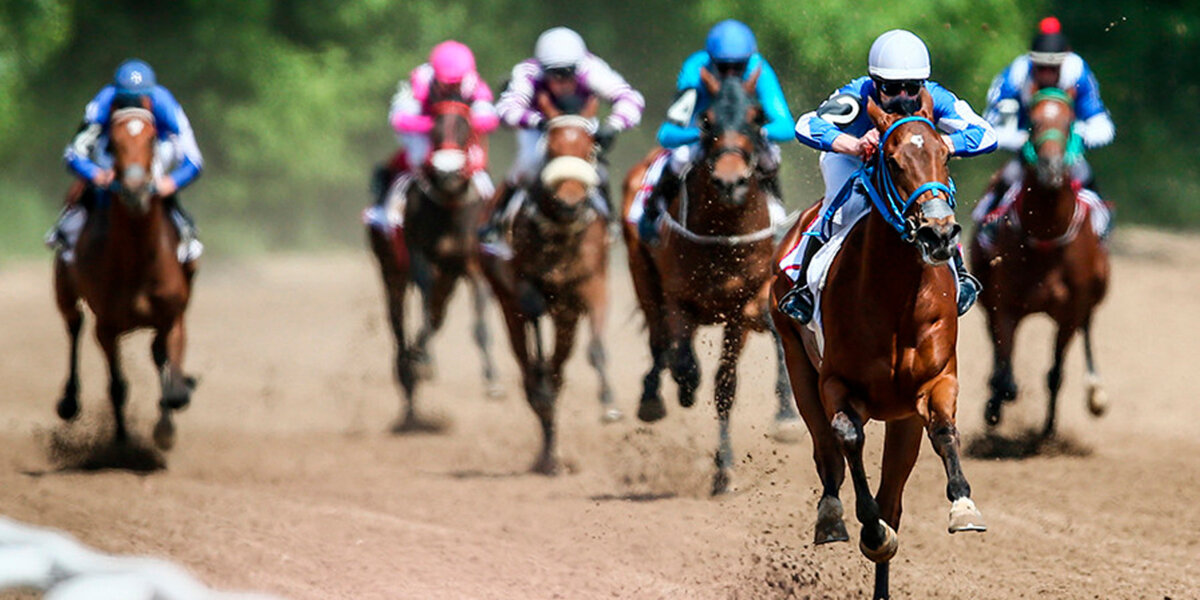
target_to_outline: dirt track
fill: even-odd
[[[871,569],[854,544],[811,546],[818,486],[807,440],[785,447],[765,438],[773,404],[771,354],[766,338],[755,338],[747,350],[734,420],[741,493],[715,501],[706,497],[716,433],[710,388],[716,350],[711,331],[700,345],[706,383],[695,409],[679,409],[667,378],[668,419],[650,428],[631,420],[601,427],[595,379],[581,353],[570,363],[560,414],[563,453],[579,472],[555,479],[525,474],[537,447],[536,421],[519,393],[516,373],[496,313],[491,318],[507,398],[486,400],[468,329],[466,294],[459,292],[446,329],[433,345],[440,374],[421,394],[422,409],[453,422],[447,434],[398,437],[385,433],[399,405],[390,370],[390,345],[374,263],[365,252],[326,256],[283,256],[203,266],[191,314],[188,369],[203,378],[190,409],[180,417],[180,441],[165,472],[144,476],[123,472],[56,472],[46,457],[47,441],[59,427],[52,411],[65,373],[66,336],[52,305],[48,260],[0,267],[0,514],[60,528],[105,551],[161,555],[181,563],[214,587],[259,589],[295,598],[856,598],[868,595]],[[1095,324],[1099,366],[1114,406],[1107,417],[1094,421],[1084,409],[1079,344],[1072,348],[1060,416],[1068,452],[1018,461],[969,459],[964,468],[991,530],[984,535],[946,534],[945,474],[927,443],[909,485],[891,589],[897,598],[1200,598],[1200,405],[1195,392],[1200,321],[1200,239],[1120,231],[1111,293]],[[625,269],[615,270],[608,342],[618,403],[632,416],[648,355]],[[1002,430],[1011,434],[1040,423],[1051,337],[1047,321],[1035,320],[1019,332],[1017,374],[1024,391]],[[982,313],[975,309],[962,327],[960,425],[967,439],[979,435],[990,352],[984,339]],[[158,394],[145,333],[124,341],[136,430],[149,435]],[[64,433],[73,438],[108,427],[105,375],[99,351],[89,336],[83,344],[83,419]],[[876,479],[881,427],[868,428],[871,472]]]

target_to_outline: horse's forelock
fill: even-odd
[[[749,94],[745,88],[741,77],[736,75],[728,75],[721,80],[721,86],[712,104],[714,120],[712,124],[714,129],[718,131],[733,130],[745,130],[747,123],[746,117],[748,110],[757,104],[756,99]]]

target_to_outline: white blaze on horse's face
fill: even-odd
[[[910,141],[918,148],[923,148],[925,141],[922,135],[919,134],[912,136]]]
[[[144,130],[145,124],[143,121],[136,119],[132,119],[127,123],[126,128],[130,135],[136,137]]]
[[[1047,118],[1054,118],[1058,116],[1060,110],[1060,106],[1056,103],[1051,102],[1047,104],[1044,110],[1044,116]]]

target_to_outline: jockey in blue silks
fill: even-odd
[[[748,81],[757,71],[756,94],[767,121],[762,131],[766,142],[757,149],[757,166],[761,183],[777,202],[782,200],[778,178],[780,151],[775,142],[789,141],[792,136],[792,117],[775,71],[757,49],[756,37],[748,26],[736,20],[725,20],[715,25],[707,36],[705,50],[696,52],[686,59],[678,76],[676,97],[667,112],[667,118],[658,130],[657,139],[663,147],[671,150],[671,157],[659,180],[654,185],[638,225],[640,238],[649,243],[656,241],[658,234],[655,224],[665,204],[679,192],[682,174],[692,162],[700,158],[701,149],[698,119],[710,105],[712,98],[701,79],[701,70],[705,69],[719,78],[733,73]]]
[[[54,247],[71,248],[84,222],[81,214],[98,194],[105,193],[114,180],[113,159],[108,150],[109,122],[113,113],[123,108],[145,108],[153,113],[157,135],[153,171],[156,194],[164,198],[173,223],[180,228],[181,238],[192,235],[193,225],[190,217],[180,207],[176,193],[193,182],[202,171],[203,161],[189,121],[181,106],[166,88],[156,83],[155,73],[147,63],[134,59],[123,62],[116,71],[113,82],[107,85],[86,105],[83,123],[64,151],[64,160],[71,171],[86,183],[78,197],[70,197],[59,222],[46,240]]]
[[[874,152],[879,144],[880,132],[867,114],[866,106],[869,98],[873,98],[880,108],[889,113],[911,115],[921,107],[920,90],[925,89],[933,99],[933,123],[941,132],[941,140],[955,156],[972,156],[993,151],[997,147],[996,135],[990,124],[975,113],[968,104],[937,83],[929,80],[931,68],[928,49],[919,37],[905,30],[891,30],[877,37],[869,52],[869,76],[859,77],[836,91],[814,111],[802,115],[794,126],[797,141],[822,151],[820,166],[826,187],[820,215],[824,215],[836,196],[863,165],[863,158]],[[780,310],[804,324],[813,317],[814,299],[806,281],[808,264],[822,244],[820,237],[806,236],[796,285],[779,300]],[[966,271],[960,246],[953,260],[959,278],[958,309],[960,316],[973,305],[980,288],[979,282]],[[867,202],[858,191],[851,189],[851,201]]]
[[[1115,135],[1115,126],[1100,97],[1099,84],[1087,63],[1077,54],[1072,52],[1057,17],[1046,17],[1040,23],[1029,53],[1019,56],[994,79],[988,92],[986,118],[996,129],[999,147],[1016,155],[1005,167],[995,189],[980,202],[984,207],[976,211],[977,217],[985,216],[1010,186],[1018,183],[1023,175],[1019,156],[1028,139],[1030,125],[1028,115],[1034,95],[1043,88],[1058,88],[1068,93],[1074,100],[1075,122],[1072,129],[1088,150],[1112,143]],[[1084,187],[1094,189],[1094,174],[1081,153],[1071,163],[1072,177]]]

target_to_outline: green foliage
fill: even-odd
[[[481,71],[495,89],[528,53],[539,30],[562,23],[582,32],[590,46],[644,93],[649,104],[642,128],[622,137],[613,161],[618,174],[647,152],[671,94],[681,59],[702,46],[707,28],[720,18],[739,17],[757,30],[763,52],[777,69],[796,116],[814,107],[837,86],[864,72],[870,42],[885,29],[905,27],[921,35],[931,47],[935,78],[981,110],[990,78],[1027,47],[1035,22],[1047,9],[1039,0],[915,0],[907,3],[767,0],[702,0],[693,4],[664,0],[622,0],[533,3],[516,0],[185,0],[151,3],[140,0],[0,0],[0,254],[35,250],[68,183],[59,158],[87,102],[125,57],[147,59],[187,109],[206,159],[205,175],[185,195],[211,248],[218,252],[362,242],[358,211],[367,202],[366,173],[395,147],[385,116],[396,82],[423,60],[431,46],[447,37],[462,40],[475,49]],[[1118,127],[1118,142],[1093,157],[1103,184],[1121,203],[1121,219],[1188,225],[1200,224],[1200,165],[1183,152],[1167,154],[1158,149],[1183,146],[1183,130],[1170,122],[1200,106],[1197,52],[1200,9],[1185,3],[1153,3],[1129,9],[1116,0],[1059,6],[1067,33],[1098,73]],[[792,204],[811,202],[821,192],[814,152],[795,145],[785,149],[785,179]],[[965,201],[975,196],[1001,157],[956,162],[955,171]],[[493,175],[508,170],[510,135],[493,136]]]

